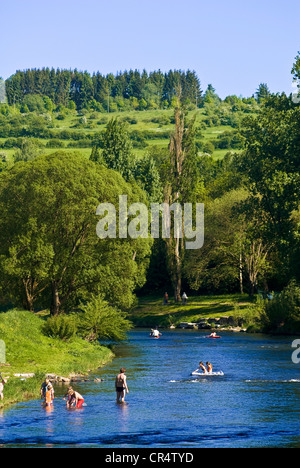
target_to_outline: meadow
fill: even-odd
[[[109,121],[113,118],[117,118],[122,122],[126,122],[133,148],[133,155],[140,159],[151,147],[168,148],[171,132],[174,131],[174,109],[163,109],[106,113],[85,110],[80,111],[64,109],[64,111],[38,115],[33,113],[12,115],[9,120],[11,124],[11,128],[7,136],[0,132],[0,153],[12,161],[17,147],[21,145],[21,138],[29,138],[40,152],[44,154],[49,154],[58,149],[62,149],[67,152],[78,152],[88,158],[90,154],[95,141],[104,132]],[[243,146],[242,138],[238,137],[238,144],[231,146],[231,141],[233,137],[239,136],[239,129],[235,126],[210,122],[207,126],[207,109],[192,109],[188,114],[188,119],[195,119],[195,139],[199,152],[210,154],[214,160],[222,159],[228,151],[240,152]],[[222,103],[221,108],[228,114],[236,115],[226,104]],[[245,116],[242,112],[238,112],[240,121]],[[35,130],[34,125],[39,128]]]

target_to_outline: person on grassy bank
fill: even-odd
[[[4,386],[7,382],[6,380],[2,378],[1,373],[0,376],[0,398],[2,402],[4,399]]]

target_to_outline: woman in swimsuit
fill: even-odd
[[[205,375],[207,372],[207,371],[202,361],[199,363],[199,369],[197,370],[201,370],[200,369],[204,372]]]
[[[129,391],[127,384],[127,379],[125,374],[126,370],[125,368],[121,368],[120,370],[120,374],[117,375],[115,382],[115,386],[117,394],[117,403],[124,403],[125,401],[125,391],[128,395]]]
[[[211,363],[207,362],[206,364],[207,366],[207,370],[209,374],[212,374],[213,370],[213,367]]]

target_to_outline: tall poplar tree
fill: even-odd
[[[197,180],[196,149],[194,141],[194,125],[195,119],[188,122],[186,116],[186,111],[182,99],[181,86],[177,86],[177,103],[174,114],[175,126],[175,130],[171,136],[169,148],[169,159],[167,165],[166,177],[164,191],[164,201],[171,206],[175,203],[182,204],[193,201]],[[170,239],[166,239],[166,244],[169,274],[173,285],[175,301],[179,302],[181,297],[182,281],[182,268],[185,248],[184,237],[184,228],[182,237],[180,237],[179,232],[175,232],[176,227],[173,222]]]

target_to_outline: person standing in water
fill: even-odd
[[[46,390],[44,406],[49,408],[50,407],[53,405],[54,393],[53,387],[52,386],[50,382],[46,388]]]
[[[117,376],[115,382],[115,386],[117,394],[117,403],[124,403],[125,401],[125,393],[129,394],[129,390],[127,384],[127,378],[125,374],[126,370],[123,366],[120,370],[120,372]]]

